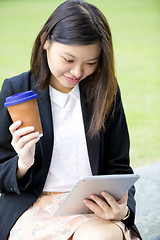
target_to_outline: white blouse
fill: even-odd
[[[79,178],[83,176],[91,176],[92,174],[90,165],[89,160],[87,147],[84,126],[82,114],[80,98],[79,85],[76,85],[68,94],[60,92],[53,88],[54,87],[49,86],[49,92],[51,100],[54,134],[54,142],[51,162],[48,174],[45,185],[43,191],[60,192],[70,191]]]

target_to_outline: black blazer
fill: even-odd
[[[30,71],[4,81],[0,95],[0,191],[2,194],[0,198],[0,240],[7,240],[10,230],[20,215],[30,207],[40,195],[43,189],[49,168],[52,154],[54,138],[50,99],[48,89],[40,91],[36,88],[33,77]],[[16,177],[17,163],[18,158],[16,153],[11,145],[11,135],[9,131],[9,127],[12,122],[7,110],[4,106],[5,99],[9,96],[18,93],[32,89],[38,96],[38,102],[43,131],[43,136],[36,145],[35,159],[35,163],[28,171],[21,181],[17,181]],[[118,90],[116,107],[113,119],[109,117],[106,120],[107,131],[101,131],[99,138],[90,139],[86,134],[87,145],[90,162],[93,175],[110,174],[128,174],[133,173],[132,169],[129,166],[129,137],[124,113],[119,90]],[[133,186],[129,192],[128,205],[131,210],[131,216],[124,222],[128,228],[133,227],[138,234],[138,231],[134,224],[135,203],[134,196],[135,190]],[[91,117],[91,108],[87,103],[81,90],[80,90],[82,110],[85,129],[86,133],[87,133]]]

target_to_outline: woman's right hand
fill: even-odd
[[[39,136],[39,132],[32,132],[34,131],[34,127],[32,126],[26,127],[19,129],[18,129],[22,123],[21,121],[15,121],[9,128],[9,129],[12,135],[12,139],[11,143],[19,158],[18,161],[17,175],[17,179],[21,179],[25,174],[30,167],[34,164],[35,146],[35,144],[39,141],[40,137]]]

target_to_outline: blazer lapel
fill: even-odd
[[[88,131],[90,124],[92,113],[92,108],[88,103],[86,100],[82,91],[80,91],[81,102],[82,110],[83,119],[84,123],[86,138],[87,145],[89,158],[93,175],[97,175],[98,173],[99,168],[99,164],[100,146],[100,137],[98,137],[92,138],[88,136]]]
[[[49,88],[46,89],[41,91],[39,91],[37,92],[38,96],[38,103],[41,121],[43,131],[43,135],[40,140],[39,142],[41,150],[42,157],[43,171],[43,178],[45,182],[45,178],[46,179],[50,164],[52,155],[53,145],[53,125],[52,116],[50,99],[49,94]]]

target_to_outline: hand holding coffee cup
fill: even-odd
[[[34,163],[35,148],[35,144],[39,141],[39,137],[42,136],[42,129],[41,124],[38,107],[37,100],[37,95],[36,93],[35,95],[33,91],[29,91],[14,95],[13,95],[9,97],[6,99],[6,103],[4,105],[8,110],[13,122],[9,129],[12,135],[12,141],[11,143],[16,152],[18,156],[17,178],[20,179],[23,177],[28,170]]]
[[[38,142],[40,138],[39,136],[39,132],[35,132],[33,126],[20,128],[21,125],[21,121],[17,121],[13,123],[12,123],[9,129],[12,135],[12,139],[11,144],[13,147],[18,156],[17,178],[17,179],[21,179],[32,165],[34,164],[35,158],[34,159],[35,153],[35,146],[37,142]]]

